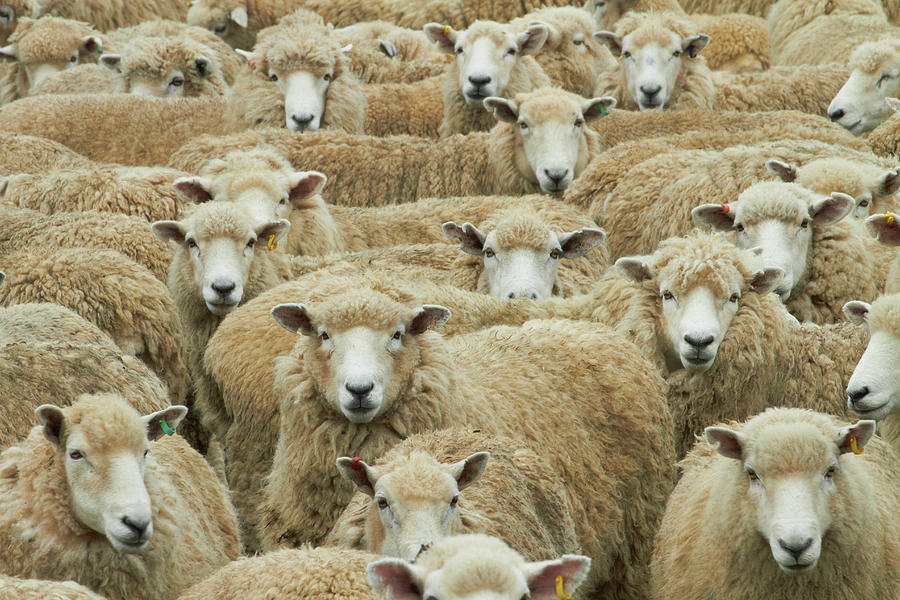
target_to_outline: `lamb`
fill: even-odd
[[[654,552],[653,585],[657,597],[666,600],[724,597],[840,600],[857,597],[897,598],[900,575],[900,526],[896,513],[900,495],[896,480],[896,457],[882,441],[873,438],[875,421],[863,420],[850,424],[828,415],[807,410],[772,408],[744,423],[706,427],[705,434],[681,465],[684,473],[669,502]]]
[[[746,188],[732,204],[702,204],[691,212],[694,223],[731,233],[740,248],[758,248],[764,266],[780,269],[785,274],[774,291],[785,303],[790,313],[799,320],[823,324],[841,321],[843,304],[855,298],[871,301],[879,295],[884,286],[892,251],[883,250],[864,233],[856,220],[840,221],[856,208],[856,199],[836,191],[827,196],[815,194],[795,183],[762,182]]]
[[[111,0],[101,3],[91,0],[40,0],[34,18],[50,15],[92,23],[99,30],[105,32],[128,26],[132,26],[155,19],[167,19],[184,23],[187,12],[184,3],[179,0]]]
[[[82,586],[71,581],[63,582],[29,579],[22,579],[0,575],[0,600],[105,600]]]
[[[887,102],[888,98],[897,96],[900,89],[900,41],[890,38],[862,43],[852,51],[848,62],[851,74],[834,98],[828,108],[828,115],[831,120],[840,124],[856,135],[868,133],[887,120],[894,112]]]
[[[413,564],[401,559],[382,559],[369,564],[367,571],[369,581],[376,592],[385,593],[389,600],[432,598],[438,596],[455,598],[467,595],[495,598],[515,598],[522,597],[549,600],[555,597],[570,598],[586,578],[592,560],[586,556],[566,554],[557,559],[528,563],[514,550],[497,538],[478,534],[449,537],[423,554],[420,560]]]
[[[503,539],[528,559],[536,560],[544,556],[578,552],[579,548],[571,513],[570,500],[563,481],[544,459],[521,442],[512,438],[452,428],[413,436],[398,444],[371,467],[361,460],[345,457],[337,460],[341,472],[358,490],[325,540],[325,544],[355,548],[412,561],[423,551],[451,534],[481,532]]]
[[[174,600],[187,588],[240,554],[237,522],[226,492],[205,460],[174,434],[188,409],[176,405],[142,416],[119,394],[80,395],[73,405],[63,409],[47,403],[34,410],[40,425],[33,428],[25,440],[0,454],[1,534],[4,550],[0,563],[3,572],[18,577],[73,580],[111,599],[157,598]]]
[[[72,151],[60,144],[44,138],[32,136],[0,133],[0,145],[4,150],[0,162],[0,174],[15,173],[39,173],[59,169],[86,167],[92,164],[90,160]]]
[[[210,382],[202,366],[202,358],[208,341],[223,318],[242,302],[251,299],[261,292],[290,278],[289,259],[282,253],[271,252],[291,224],[283,219],[255,225],[240,207],[228,202],[212,202],[199,205],[179,221],[157,221],[151,228],[159,240],[175,242],[178,246],[169,269],[168,287],[178,311],[184,336],[188,369],[193,379],[196,409],[204,426],[215,436],[224,438],[226,419],[216,385]]]
[[[290,355],[275,359],[275,394],[281,407],[281,432],[260,505],[260,529],[265,549],[322,539],[350,497],[348,484],[330,480],[333,462],[322,449],[378,456],[408,435],[463,423],[489,432],[521,438],[557,470],[571,492],[574,522],[582,550],[594,560],[588,589],[611,598],[644,597],[643,577],[657,513],[671,483],[671,424],[664,406],[662,382],[632,346],[603,326],[572,321],[532,321],[518,328],[498,327],[446,340],[428,331],[446,321],[450,312],[442,306],[401,304],[389,285],[362,289],[339,287],[335,277],[303,296],[306,304],[281,304],[272,309],[272,317],[282,326],[301,335]],[[585,424],[557,431],[548,441],[545,425],[527,426],[522,423],[541,423],[549,403],[571,423]],[[539,377],[530,372],[519,384],[509,381],[510,373],[522,373],[523,363],[536,352],[546,359]],[[629,438],[640,441],[627,448],[599,433],[611,427],[629,429]],[[616,481],[615,487],[596,494],[597,476]],[[600,530],[588,524],[599,522],[621,524]],[[631,478],[639,462],[647,477]],[[576,460],[568,449],[577,444],[583,450]],[[603,398],[587,401],[587,388]],[[580,356],[578,369],[570,367],[574,354]],[[640,406],[629,400],[641,396]]]
[[[0,78],[0,106],[25,96],[31,87],[35,86],[49,75],[77,65],[79,61],[96,62],[91,54],[102,52],[103,44],[95,31],[85,23],[52,17],[36,20],[24,17],[18,19],[16,31],[8,38],[9,44],[0,49],[0,58],[13,62],[12,68],[5,70]]]

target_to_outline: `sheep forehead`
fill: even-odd
[[[313,322],[318,326],[324,326],[329,332],[342,332],[357,327],[365,327],[372,330],[390,334],[405,317],[410,315],[412,311],[385,295],[370,289],[351,290],[335,294],[326,292],[322,295],[317,294],[308,296],[309,307]]]
[[[581,114],[582,98],[560,89],[548,88],[543,88],[535,91],[516,95],[515,100],[518,106],[519,117],[528,122],[531,127],[550,122],[573,122],[576,117]]]
[[[893,294],[881,296],[873,302],[868,317],[869,328],[872,333],[879,332],[884,332],[896,337],[900,337],[900,294]]]
[[[188,231],[192,231],[197,240],[208,240],[216,238],[229,237],[237,241],[246,241],[254,232],[250,224],[250,217],[236,205],[228,202],[208,202],[196,206],[182,222]]]
[[[41,62],[68,61],[73,52],[80,49],[83,38],[92,33],[83,23],[49,17],[45,17],[23,32],[16,31],[9,39],[8,43],[14,43],[19,60],[26,63]]]
[[[417,562],[428,571],[440,571],[434,574],[443,584],[442,588],[453,591],[455,595],[463,596],[484,590],[502,593],[520,589],[525,591],[526,585],[520,569],[524,562],[520,555],[511,549],[498,539],[482,535],[469,535],[446,538],[418,558]]]
[[[663,48],[674,46],[680,46],[681,40],[696,34],[696,29],[691,22],[678,18],[673,15],[661,13],[646,13],[644,14],[632,14],[621,19],[617,25],[616,33],[623,40],[627,39],[632,46],[640,48],[651,44],[655,44]]]
[[[753,186],[740,194],[735,205],[736,220],[745,225],[752,225],[763,221],[775,219],[783,222],[799,224],[805,218],[809,217],[809,204],[814,198],[811,192],[797,184],[791,183],[767,182]]]
[[[267,69],[277,68],[289,72],[301,70],[323,75],[337,65],[341,49],[339,42],[323,27],[309,25],[304,27],[280,29],[263,39],[259,39],[255,47],[255,54],[261,58]]]
[[[792,474],[805,473],[815,474],[823,472],[831,461],[837,457],[837,449],[834,434],[823,429],[822,424],[808,421],[791,420],[787,422],[773,421],[758,429],[745,432],[750,438],[746,452],[746,463],[750,465],[761,475],[778,477]]]
[[[747,263],[749,256],[745,251],[741,251],[719,234],[713,236],[703,234],[685,237],[666,240],[660,244],[660,248],[652,257],[652,267],[658,282],[666,282],[670,289],[683,294],[701,286],[707,287],[718,298],[728,298],[735,290],[746,291],[754,272]]]
[[[175,70],[184,70],[186,76],[192,72],[190,68],[195,58],[204,52],[198,47],[194,47],[179,40],[172,41],[161,38],[149,38],[135,43],[132,48],[123,58],[122,72],[126,75],[134,75],[150,78],[163,78]]]
[[[864,193],[869,192],[874,194],[879,191],[884,170],[872,164],[838,158],[830,158],[813,161],[799,169],[796,183],[821,194],[828,194],[837,191],[850,195],[857,199]]]
[[[145,445],[147,433],[138,413],[134,408],[116,394],[82,395],[74,405],[63,409],[65,420],[65,435],[67,439],[72,436],[76,436],[86,444],[85,451],[97,453],[107,456],[123,452],[139,452]]]
[[[460,34],[457,42],[464,47],[471,44],[480,39],[489,39],[499,48],[505,49],[509,43],[513,41],[513,35],[508,26],[491,21],[476,21],[470,27]]]
[[[382,473],[376,484],[376,491],[383,490],[393,499],[401,498],[407,501],[415,502],[432,500],[436,498],[442,501],[451,498],[457,489],[456,482],[450,474],[447,466],[441,464],[426,452],[416,451],[397,461],[393,461],[394,465],[386,465],[377,469]]]
[[[859,45],[852,53],[849,60],[849,66],[852,71],[858,70],[867,74],[873,74],[880,73],[885,67],[895,67],[900,68],[900,45],[896,41],[885,40],[876,42],[869,42]]]
[[[495,240],[499,249],[534,249],[538,250],[549,249],[554,237],[550,227],[537,216],[525,213],[521,213],[501,220],[493,231]]]

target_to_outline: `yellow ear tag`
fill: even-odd
[[[276,241],[275,240],[275,234],[270,234],[269,238],[268,239],[267,246],[268,250],[272,251],[276,250],[278,245]]]
[[[555,580],[556,584],[556,593],[559,600],[570,600],[572,596],[571,594],[566,594],[564,588],[564,579],[562,575],[557,575]]]
[[[452,29],[449,25],[445,25],[442,31],[442,32],[444,36],[448,36],[451,33]]]
[[[852,452],[857,455],[863,454],[864,449],[858,447],[857,439],[856,436],[850,436],[850,444]]]
[[[887,212],[885,213],[886,223],[889,225],[893,223],[895,219],[891,212]]]

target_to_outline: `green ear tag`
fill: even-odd
[[[607,109],[605,105],[601,104],[600,107],[600,111],[602,115],[607,115],[609,114]]]
[[[170,427],[164,418],[160,418],[160,426],[164,434],[170,436],[176,433],[176,430]]]

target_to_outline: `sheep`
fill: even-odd
[[[0,174],[15,173],[39,173],[59,169],[86,167],[92,165],[91,161],[60,144],[41,137],[3,133],[0,133],[0,146],[4,151],[0,160]]]
[[[168,273],[168,287],[177,308],[184,336],[188,370],[192,377],[197,411],[204,426],[214,435],[224,439],[227,422],[216,385],[211,382],[203,369],[202,358],[208,341],[223,318],[241,303],[251,299],[261,292],[290,278],[289,259],[282,253],[271,252],[291,224],[283,219],[259,224],[252,223],[248,214],[238,206],[227,202],[212,202],[199,205],[178,221],[158,221],[152,225],[153,233],[161,240],[178,244]]]
[[[381,559],[367,565],[368,580],[375,591],[386,595],[389,600],[397,600],[440,597],[457,598],[466,596],[510,599],[522,597],[549,600],[555,597],[570,598],[586,578],[592,562],[587,556],[566,554],[556,559],[527,563],[521,555],[497,538],[479,534],[470,534],[447,538],[424,553],[414,564],[401,559]]]
[[[758,111],[769,110],[799,110],[818,115],[826,114],[829,105],[849,75],[848,69],[842,65],[834,63],[797,67],[777,66],[758,73],[737,74],[724,72],[711,72],[716,90],[715,109],[720,110]]]
[[[102,52],[103,45],[95,31],[85,23],[52,17],[35,20],[24,17],[18,19],[16,31],[7,39],[10,43],[0,49],[0,59],[14,61],[12,67],[0,75],[0,106],[25,96],[31,87],[36,86],[49,75],[77,65],[81,61],[96,62],[91,55]]]
[[[778,182],[759,182],[744,190],[733,204],[703,204],[694,208],[691,214],[695,224],[733,233],[735,243],[742,248],[758,248],[764,266],[780,269],[785,274],[774,291],[785,303],[790,313],[799,320],[822,324],[842,321],[842,307],[846,302],[855,298],[874,300],[883,288],[892,251],[883,250],[871,242],[856,220],[839,222],[856,208],[856,199],[836,191],[827,196],[815,194],[795,183]]]
[[[66,307],[105,331],[124,352],[140,359],[165,382],[174,398],[183,399],[187,393],[188,373],[185,366],[182,336],[175,305],[164,285],[143,267],[113,250],[81,248],[53,248],[43,249],[26,246],[25,250],[3,256],[3,265],[7,278],[0,290],[0,307],[29,302],[54,302]]]
[[[408,137],[381,138],[356,137],[333,131],[298,136],[274,129],[254,131],[227,137],[201,137],[185,145],[170,158],[169,166],[195,173],[209,157],[267,142],[288,158],[296,169],[314,169],[328,174],[330,182],[328,194],[348,206],[384,205],[411,201],[419,198],[482,194],[560,193],[572,184],[598,150],[598,137],[584,124],[602,116],[614,102],[611,98],[584,99],[558,89],[546,88],[511,99],[491,98],[485,100],[501,121],[489,132],[456,137],[440,143]],[[361,176],[360,164],[368,165],[368,172]],[[373,173],[372,169],[383,169],[383,177]],[[392,155],[401,163],[385,160]]]
[[[293,12],[305,4],[303,0],[198,0],[191,3],[186,16],[187,23],[193,26],[205,28],[220,37],[234,49],[250,49],[255,43],[260,30],[277,24],[281,18]]]
[[[864,224],[869,233],[882,245],[892,249],[900,244],[900,226],[896,223],[896,218],[890,211],[883,214],[875,214],[865,219]],[[884,287],[885,293],[892,294],[900,292],[900,255],[893,254],[894,257],[889,267]]]
[[[166,19],[183,22],[187,12],[184,2],[177,0],[110,0],[101,4],[90,0],[39,0],[36,17],[50,15],[92,23],[99,30],[105,32],[128,26],[133,26],[152,19]]]
[[[762,17],[765,17],[771,5],[778,0],[679,0],[684,10],[690,13],[705,13],[714,14],[737,13],[744,13]]]
[[[153,598],[174,599],[187,588],[240,554],[237,522],[226,491],[202,457],[190,448],[181,437],[173,435],[188,410],[178,404],[143,416],[118,393],[82,395],[66,409],[45,403],[34,411],[40,425],[33,427],[24,441],[0,453],[0,495],[3,499],[0,514],[0,535],[3,539],[2,571],[13,576],[52,579],[71,579],[111,599]]]
[[[0,257],[21,251],[23,240],[30,240],[44,247],[55,248],[84,247],[115,250],[147,268],[159,280],[165,282],[173,252],[163,243],[153,237],[145,222],[138,218],[121,215],[106,214],[94,211],[56,214],[49,217],[36,211],[9,208],[0,211]]]
[[[186,174],[161,167],[125,167],[87,162],[74,168],[63,168],[40,172],[15,174],[7,177],[0,176],[0,202],[37,211],[50,215],[82,211],[96,211],[129,215],[151,221],[176,218],[184,209],[184,204],[172,184]]]
[[[232,600],[239,597],[245,600],[270,600],[274,597],[301,600],[379,600],[367,582],[365,570],[367,564],[379,557],[372,554],[355,550],[306,546],[301,549],[272,552],[231,562],[185,592],[178,600]]]
[[[325,544],[355,548],[412,561],[424,550],[451,534],[481,532],[503,539],[526,558],[536,560],[544,556],[578,552],[579,548],[565,484],[544,458],[519,441],[512,438],[454,428],[412,436],[398,444],[371,467],[361,460],[345,457],[337,460],[343,476],[356,486],[357,491],[325,539]]]
[[[884,39],[862,43],[852,51],[848,62],[851,72],[849,77],[830,103],[827,113],[831,120],[840,124],[856,135],[868,133],[887,120],[893,112],[886,100],[897,95],[900,90],[900,43],[895,39]]]
[[[880,125],[871,131],[865,138],[870,145],[873,152],[880,156],[888,156],[894,159],[900,154],[900,133],[898,133],[898,124],[900,124],[900,118],[892,115]],[[895,114],[900,110],[900,99],[894,98],[889,98],[885,101]]]
[[[438,131],[441,139],[446,139],[454,134],[488,130],[495,124],[486,99],[490,97],[513,97],[552,85],[550,80],[532,55],[540,51],[550,34],[549,26],[540,22],[532,22],[520,33],[511,25],[503,25],[488,21],[476,21],[463,32],[438,23],[429,23],[424,28],[426,35],[444,52],[457,55],[457,59],[448,67],[441,88],[444,110],[444,115]]]
[[[896,321],[897,293],[889,293],[875,300],[872,304],[860,301],[850,301],[844,308],[844,312],[850,321],[865,327],[870,335],[868,344],[847,385],[848,407],[858,416],[879,421],[879,428],[885,440],[900,456],[900,411],[896,397],[897,384],[892,365],[896,352],[899,327]]]
[[[39,7],[34,0],[4,0],[4,3],[0,7],[0,45],[6,45],[8,37],[15,29],[18,23],[18,18],[23,16],[37,19]]]
[[[659,600],[730,597],[811,600],[835,600],[858,597],[897,598],[900,573],[900,524],[895,513],[900,497],[896,479],[896,457],[882,441],[873,438],[875,421],[863,420],[850,424],[831,416],[807,410],[772,408],[743,423],[711,426],[681,465],[684,473],[669,502],[654,552],[652,585]]]
[[[0,599],[5,600],[105,600],[82,586],[71,581],[63,582],[29,579],[22,579],[0,575]]]
[[[28,90],[27,96],[37,96],[49,94],[97,94],[120,93],[123,85],[122,76],[118,73],[100,64],[83,64],[54,73],[45,78],[37,85]]]

